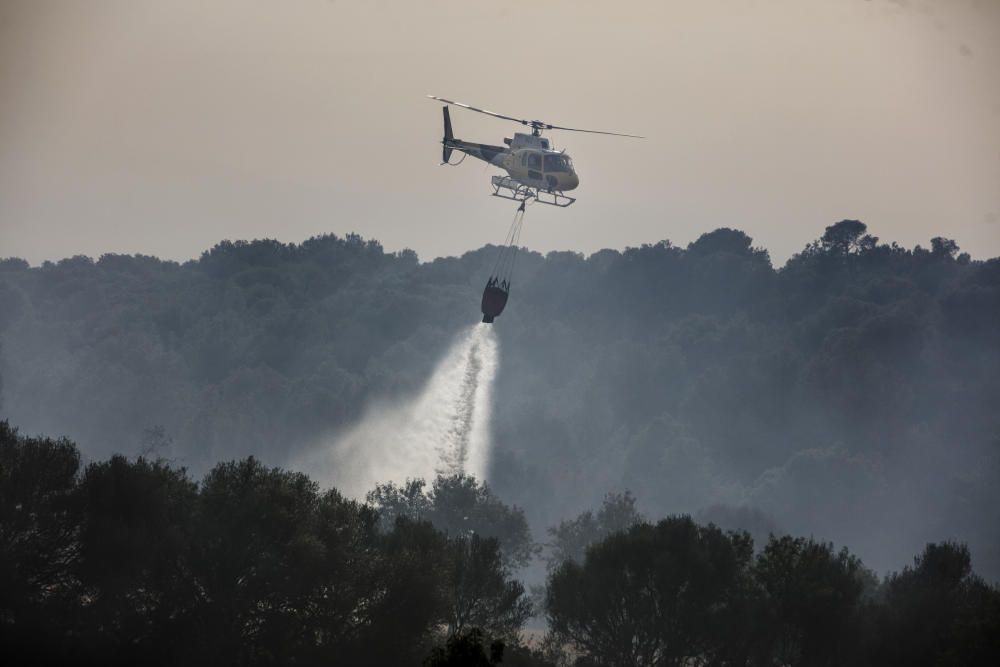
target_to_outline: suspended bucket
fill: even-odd
[[[484,289],[481,302],[481,309],[483,316],[482,323],[493,323],[494,319],[502,313],[508,301],[515,260],[518,248],[518,243],[525,211],[525,203],[522,201],[516,212],[504,243],[501,247],[491,275]]]
[[[509,293],[509,285],[503,286],[497,282],[495,278],[491,278],[484,290],[481,303],[481,310],[483,314],[482,323],[492,323],[495,317],[499,316],[503,311],[508,299]]]

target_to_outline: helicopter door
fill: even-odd
[[[541,181],[543,178],[542,173],[542,154],[537,152],[527,152],[528,178]]]

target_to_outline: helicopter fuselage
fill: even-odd
[[[429,98],[445,103],[442,109],[444,127],[442,164],[451,164],[449,159],[455,149],[507,171],[508,176],[494,175],[491,179],[493,195],[520,202],[522,207],[528,199],[565,208],[577,200],[563,192],[575,189],[580,182],[567,153],[553,150],[548,139],[541,136],[543,131],[558,130],[636,138],[642,136],[612,132],[559,126],[536,119],[518,118],[429,94]],[[504,139],[505,147],[468,142],[454,138],[448,105],[454,105],[475,112],[514,122],[531,129],[531,134],[516,133],[513,138]]]
[[[569,156],[564,152],[553,150],[548,138],[522,133],[515,133],[513,138],[504,139],[505,146],[499,146],[475,143],[446,137],[443,142],[445,149],[452,149],[481,160],[506,171],[512,179],[525,186],[552,192],[561,192],[575,189],[580,182]]]

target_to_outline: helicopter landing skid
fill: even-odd
[[[562,207],[569,207],[576,199],[554,191],[527,186],[507,176],[494,175],[491,180],[494,191],[492,195],[524,203],[527,199],[534,199],[541,203]]]

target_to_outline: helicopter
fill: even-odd
[[[578,187],[579,180],[570,157],[565,151],[555,151],[548,138],[541,136],[543,130],[559,130],[600,134],[641,139],[641,136],[611,132],[580,129],[553,125],[539,120],[520,119],[428,94],[431,99],[446,103],[443,107],[444,128],[442,164],[457,165],[469,155],[506,171],[508,175],[494,175],[491,179],[493,195],[523,203],[529,199],[560,207],[567,207],[577,200],[563,193]],[[454,138],[448,105],[452,105],[531,127],[531,133],[514,133],[513,138],[504,138],[505,147],[469,142]],[[465,155],[455,164],[450,162],[452,152],[457,150]]]

